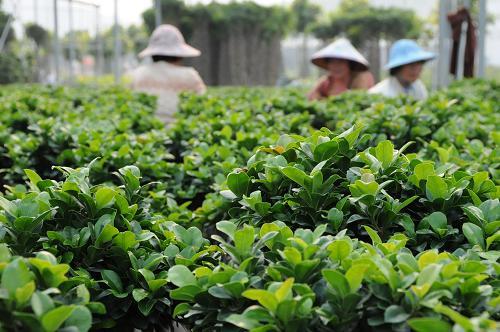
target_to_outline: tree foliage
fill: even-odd
[[[183,0],[162,0],[161,4],[162,16],[162,22],[174,25],[178,27],[188,40],[200,20],[208,21],[210,25],[211,31],[220,37],[230,29],[238,26],[246,28],[259,27],[261,33],[265,36],[277,34],[284,34],[290,30],[292,19],[289,11],[282,7],[278,6],[272,6],[268,7],[261,6],[251,1],[235,2],[224,4],[213,2],[207,5],[201,4],[190,6],[186,5]],[[155,27],[155,11],[153,7],[143,12],[142,16],[148,32],[152,32]]]
[[[26,77],[24,67],[19,58],[11,51],[10,51],[0,53],[0,84],[6,84],[22,82],[26,81]]]
[[[343,34],[355,44],[361,44],[365,41],[370,40],[384,39],[393,40],[401,38],[415,38],[419,36],[422,28],[422,22],[412,10],[402,9],[393,7],[383,8],[371,6],[367,0],[360,0],[346,1],[344,0],[337,11],[333,12],[327,21],[321,23],[314,27],[313,31],[316,36],[321,39],[329,39]]]
[[[317,5],[312,3],[308,0],[294,0],[291,6],[291,13],[293,17],[293,24],[295,32],[304,32],[315,22],[319,15],[321,11],[321,7]]]
[[[26,36],[34,41],[37,47],[43,47],[47,45],[49,41],[49,34],[47,30],[41,26],[35,23],[29,23],[25,25],[25,30]]]

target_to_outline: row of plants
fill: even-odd
[[[185,96],[177,123],[166,131],[152,115],[154,103],[152,98],[117,89],[79,89],[36,87],[13,87],[0,93],[1,106],[0,167],[2,174],[2,185],[18,183],[24,177],[23,168],[34,168],[44,177],[58,176],[49,166],[58,165],[78,167],[100,156],[92,175],[97,181],[114,180],[109,174],[126,165],[134,164],[140,167],[148,180],[161,182],[167,194],[174,194],[179,204],[190,201],[192,210],[199,207],[207,195],[217,189],[227,174],[247,160],[259,146],[270,146],[283,134],[307,135],[315,128],[327,127],[338,134],[357,122],[364,125],[363,133],[369,133],[373,136],[368,144],[375,145],[382,140],[390,139],[398,149],[409,141],[415,142],[408,148],[424,158],[453,163],[474,170],[486,170],[495,179],[498,175],[498,131],[495,125],[499,121],[498,97],[492,91],[499,90],[496,82],[471,82],[434,94],[429,101],[418,103],[404,99],[388,99],[356,93],[346,94],[324,102],[307,102],[301,91],[292,90],[238,89],[215,90],[206,96]],[[169,195],[159,195],[163,202]],[[467,92],[466,98],[460,95],[461,91]]]
[[[339,329],[349,330],[403,330],[409,327],[416,331],[425,331],[432,327],[438,330],[488,331],[496,329],[500,303],[498,251],[500,205],[496,191],[479,189],[491,187],[487,179],[472,181],[471,196],[461,201],[468,220],[458,233],[447,220],[448,211],[434,212],[419,221],[417,233],[425,238],[412,238],[415,234],[409,207],[416,199],[392,199],[390,205],[377,206],[371,186],[376,182],[354,176],[348,181],[352,197],[336,199],[336,207],[326,211],[320,210],[321,196],[326,197],[325,184],[319,181],[329,161],[331,170],[345,166],[331,147],[338,144],[348,150],[361,141],[354,129],[329,139],[325,132],[318,132],[302,141],[290,142],[286,149],[272,148],[271,158],[254,161],[272,174],[276,165],[269,161],[302,152],[309,142],[325,140],[311,150],[317,159],[322,159],[312,172],[310,181],[299,176],[303,172],[297,162],[286,163],[279,169],[283,177],[305,187],[299,189],[290,183],[283,186],[289,199],[272,205],[262,200],[262,194],[256,190],[246,196],[252,185],[261,185],[258,180],[240,178],[253,173],[252,166],[246,172],[236,171],[228,175],[227,182],[231,192],[222,193],[240,202],[240,207],[234,207],[227,213],[240,218],[219,221],[213,234],[203,234],[196,226],[186,228],[163,216],[152,212],[144,193],[139,169],[133,166],[122,168],[115,175],[123,185],[92,184],[89,180],[90,166],[78,169],[58,167],[66,179],[59,182],[42,178],[33,171],[26,170],[30,188],[25,192],[8,192],[0,199],[4,264],[1,285],[9,295],[2,305],[6,328],[14,330],[33,329],[55,331],[62,327],[75,327],[82,332],[92,328],[149,329],[170,327],[177,320],[194,330],[311,331]],[[343,217],[343,206],[360,202],[382,214],[398,213],[405,222],[398,233],[397,228],[379,229],[370,219]],[[307,200],[294,199],[308,197],[307,189],[312,189],[313,198],[320,202],[316,208],[319,213],[326,212],[326,218],[317,217],[318,225],[298,222],[290,217],[296,208],[310,213]],[[408,157],[396,150],[384,150],[387,140],[375,147],[374,158],[389,169]],[[410,180],[425,183],[427,198],[445,200],[438,195],[440,189],[428,184],[439,177],[425,167],[409,176]],[[271,210],[279,214],[267,220],[255,218],[255,214],[264,215]],[[39,300],[38,292],[55,298]],[[351,159],[369,154],[369,148]],[[332,180],[327,180],[328,186],[334,188]]]
[[[0,91],[2,193],[0,199],[0,330],[77,331],[108,329],[168,330],[179,323],[194,331],[329,331],[333,330],[362,331],[496,331],[500,313],[499,266],[500,218],[497,145],[498,91],[495,82],[467,81],[420,102],[353,93],[322,102],[307,102],[298,90],[235,89],[214,90],[205,96],[184,96],[177,123],[165,129],[153,115],[154,99],[115,88],[102,90],[37,87],[13,87]]]

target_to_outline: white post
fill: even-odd
[[[74,67],[73,67],[76,60],[76,55],[75,44],[76,44],[74,31],[73,20],[73,0],[68,0],[68,9],[69,31],[69,66],[70,80],[73,81],[74,79]]]
[[[103,73],[104,62],[103,55],[103,51],[102,38],[100,32],[100,7],[99,5],[95,5],[96,25],[95,30],[96,28],[96,50],[95,69],[95,73],[96,77],[97,77]]]
[[[118,9],[118,0],[114,0],[114,74],[115,84],[119,84],[120,82],[121,72],[121,65],[120,61],[121,51],[121,43],[119,34]]]
[[[162,24],[162,19],[161,4],[161,0],[154,0],[155,4],[155,23],[156,27],[157,27]]]
[[[439,48],[438,67],[438,78],[437,82],[438,87],[446,87],[449,83],[449,75],[450,53],[451,28],[447,19],[447,13],[451,8],[451,4],[450,0],[439,0],[439,40],[438,44]]]
[[[38,24],[38,4],[37,0],[33,0],[34,16],[34,22]]]
[[[487,1],[485,0],[479,0],[479,16],[478,39],[478,52],[477,56],[478,60],[477,64],[477,76],[481,78],[485,76],[485,50],[486,28],[486,23]]]
[[[60,46],[58,32],[58,12],[57,1],[59,0],[53,0],[54,18],[54,56],[55,82],[59,84],[60,76],[60,55],[61,51]]]
[[[463,79],[464,75],[465,58],[466,44],[467,37],[468,23],[467,21],[463,21],[461,25],[461,30],[459,44],[457,60],[456,77],[457,81]]]

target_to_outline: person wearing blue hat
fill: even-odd
[[[391,48],[389,54],[389,60],[384,69],[390,70],[390,77],[380,82],[370,89],[369,92],[384,95],[388,97],[395,97],[402,94],[408,95],[418,100],[426,99],[428,94],[425,86],[420,79],[420,76],[425,62],[434,59],[436,55],[421,48],[414,40],[402,39],[394,43]]]

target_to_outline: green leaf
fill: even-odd
[[[289,279],[285,280],[275,293],[276,298],[278,302],[282,302],[291,292],[292,287],[294,282],[294,278],[287,278]]]
[[[26,264],[22,258],[15,259],[6,266],[3,271],[1,281],[1,288],[7,289],[11,298],[14,297],[18,288],[21,288],[32,281],[33,277]]]
[[[98,237],[95,243],[96,246],[99,247],[103,244],[112,240],[114,236],[118,234],[119,232],[117,228],[110,224],[106,224],[108,225],[105,225],[102,231]]]
[[[408,320],[408,324],[414,331],[419,332],[430,332],[428,331],[437,332],[452,332],[452,326],[447,322],[440,319],[440,318],[425,317],[423,318],[415,318]]]
[[[382,166],[384,169],[389,167],[391,165],[393,157],[394,157],[394,146],[392,142],[387,140],[381,142],[376,146],[375,150],[375,154],[377,158],[382,164]]]
[[[426,180],[429,176],[432,176],[436,174],[434,168],[434,164],[431,162],[423,162],[415,166],[414,171],[415,176],[416,176],[418,181],[422,180]],[[414,184],[418,185],[418,182]]]
[[[336,141],[332,140],[331,141],[325,142],[318,145],[316,147],[314,150],[314,160],[318,162],[319,162],[330,159],[331,158],[338,152],[338,144]]]
[[[372,244],[375,245],[382,243],[382,241],[377,232],[368,226],[364,225],[366,226],[363,226],[366,231],[371,239],[372,240]]]
[[[421,271],[427,266],[430,264],[436,263],[438,259],[438,255],[437,250],[429,250],[425,252],[424,252],[419,256],[418,260],[418,264],[419,268]]]
[[[0,197],[0,207],[4,209],[7,213],[14,217],[17,217],[17,207],[15,204],[1,196]]]
[[[424,218],[429,224],[434,231],[434,232],[439,233],[439,230],[446,230],[447,228],[447,220],[446,215],[445,215],[441,212],[433,212],[433,213],[425,218]]]
[[[500,231],[497,231],[496,233],[486,239],[486,250],[488,250],[492,243],[500,241]]]
[[[279,303],[276,314],[279,319],[285,324],[288,324],[294,317],[297,305],[297,301],[292,300],[289,300]],[[262,329],[263,332],[265,331],[269,331],[269,329]]]
[[[117,193],[112,189],[107,187],[103,187],[99,189],[98,189],[95,195],[96,205],[97,209],[99,210],[105,207],[109,206],[113,203],[115,194]]]
[[[274,313],[275,313],[278,305],[278,301],[273,293],[270,292],[266,290],[256,289],[250,289],[242,293],[242,296],[245,297],[249,299],[258,301],[261,305],[270,311]]]
[[[242,229],[235,231],[234,236],[234,240],[235,246],[240,254],[244,254],[249,253],[251,249],[254,242],[255,232],[254,228],[253,227],[248,225],[244,225]]]
[[[28,178],[35,188],[38,182],[42,181],[42,179],[35,171],[28,169],[24,169],[24,171]]]
[[[262,325],[258,320],[251,318],[245,316],[245,314],[231,314],[224,319],[224,320],[229,323],[234,325],[242,329],[249,330],[253,330],[261,326]]]
[[[232,298],[232,294],[227,291],[224,287],[217,286],[213,286],[208,289],[208,293],[213,296],[217,298],[224,299],[230,299]]]
[[[245,172],[237,170],[229,174],[227,178],[227,184],[229,188],[236,196],[241,197],[244,195],[248,194],[249,187],[250,183],[250,178]]]
[[[307,190],[310,190],[311,188],[312,179],[303,171],[295,167],[291,166],[286,166],[288,167],[283,167],[281,170],[284,175]]]
[[[7,263],[8,262],[11,260],[11,254],[9,248],[6,243],[0,243],[0,263],[3,262]]]
[[[134,289],[133,288],[132,295],[133,297],[136,302],[139,302],[146,298],[149,294],[146,290],[138,288]]]
[[[420,286],[425,285],[423,284],[428,284],[432,286],[434,282],[438,279],[442,266],[443,265],[433,264],[429,264],[422,269],[417,279],[417,285]]]
[[[113,244],[119,247],[126,252],[128,249],[134,247],[137,242],[136,237],[134,233],[129,231],[125,231],[120,233],[113,238]]]
[[[123,292],[123,285],[121,280],[119,276],[115,271],[111,270],[102,270],[101,273],[102,278],[106,281],[109,287],[114,290],[121,293]]]
[[[321,271],[323,275],[326,280],[334,290],[336,290],[341,297],[345,297],[350,291],[350,286],[347,280],[344,275],[337,271],[328,269],[325,269]]]
[[[174,310],[173,315],[174,318],[182,315],[186,313],[191,309],[191,305],[187,303],[181,303],[177,305]]]
[[[462,207],[462,208],[468,217],[470,221],[479,226],[481,226],[485,224],[486,223],[482,210],[477,207],[473,206],[465,206],[467,207]]]
[[[148,317],[151,311],[158,300],[154,299],[148,299],[141,301],[138,305],[139,311],[146,317]]]
[[[482,184],[482,183],[488,180],[489,176],[488,172],[484,171],[482,172],[478,172],[473,175],[473,183],[474,181],[473,187],[473,191],[478,193]]]
[[[458,324],[464,329],[467,331],[473,331],[474,327],[471,321],[466,317],[465,317],[452,309],[440,303],[434,307],[434,311],[441,313],[447,316],[453,321]]]
[[[352,251],[352,242],[345,239],[341,239],[335,241],[328,246],[328,248],[330,252],[330,258],[333,260],[341,261],[348,257]]]
[[[53,309],[54,307],[54,303],[50,297],[46,294],[42,292],[38,291],[37,291],[32,295],[31,300],[31,305],[35,314],[39,317],[40,317],[47,312]]]
[[[176,265],[172,267],[171,267],[168,272],[168,278],[170,282],[171,282],[178,287],[182,287],[188,285],[196,285],[196,279],[192,272],[185,266],[183,265]]]
[[[331,222],[334,229],[335,230],[337,231],[340,227],[342,223],[344,215],[343,212],[336,208],[331,208],[328,212],[327,218],[329,222]]]
[[[405,311],[404,308],[398,305],[391,305],[385,310],[384,315],[384,321],[387,323],[396,324],[401,323],[407,320],[410,316],[410,314]]]
[[[351,266],[345,275],[350,287],[351,293],[355,293],[357,291],[361,284],[367,270],[368,270],[369,266],[370,265],[362,264],[357,264],[352,266]]]
[[[204,290],[197,285],[191,284],[170,291],[170,296],[172,299],[184,301],[193,301],[195,296]]]
[[[92,315],[89,309],[84,306],[76,306],[64,323],[65,327],[76,327],[79,332],[85,332],[89,331],[92,325]]]
[[[165,285],[166,283],[167,285],[167,280],[165,279],[158,279],[154,280],[150,280],[147,282],[151,292],[155,292]]]
[[[217,222],[216,226],[217,230],[218,230],[227,235],[232,239],[234,239],[234,234],[237,228],[237,225],[233,222],[224,220],[222,221]]]
[[[86,306],[91,312],[99,315],[103,315],[106,314],[106,306],[100,302],[88,302]]]
[[[359,197],[363,195],[368,195],[375,196],[379,188],[379,184],[375,181],[365,182],[360,180],[356,180],[354,184],[349,185],[349,189],[354,197]]]
[[[427,178],[426,189],[426,194],[427,198],[431,201],[433,201],[437,199],[446,199],[448,191],[448,188],[446,183],[442,178],[438,176],[432,175]]]
[[[356,125],[338,135],[339,138],[344,138],[348,141],[349,145],[349,147],[353,147],[354,144],[359,136],[360,133],[363,128],[364,127],[360,125]]]
[[[77,293],[77,297],[82,300],[81,301],[80,304],[88,304],[90,300],[90,294],[85,284],[80,284],[75,288]]]
[[[462,225],[462,230],[465,236],[469,242],[473,245],[478,245],[483,249],[485,249],[485,245],[484,236],[483,230],[478,226],[472,223],[466,223]]]
[[[155,276],[153,272],[149,270],[144,268],[145,269],[139,269],[138,272],[143,276],[147,283],[148,282],[154,280],[155,280]]]
[[[302,256],[298,249],[297,249],[293,247],[287,247],[281,252],[280,253],[281,255],[285,260],[293,265],[295,265],[299,264],[302,260]]]
[[[75,309],[75,306],[69,306],[65,305],[51,310],[42,316],[41,322],[44,329],[48,332],[53,332],[59,329],[64,322],[70,317],[72,313]]]
[[[36,286],[34,281],[30,281],[30,282],[21,287],[16,289],[15,296],[16,301],[18,305],[22,305],[30,300],[31,296],[35,290]]]

